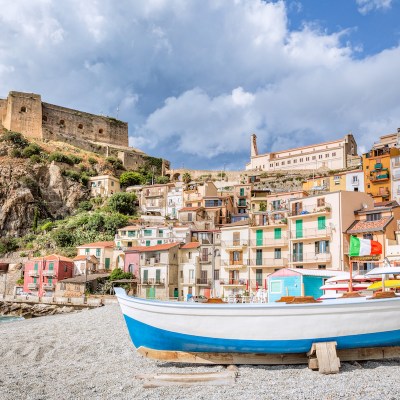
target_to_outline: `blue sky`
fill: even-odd
[[[9,90],[19,90],[41,94],[44,101],[90,112],[117,117],[129,122],[130,144],[153,155],[169,159],[174,167],[206,169],[242,169],[249,158],[250,133],[257,133],[260,152],[277,150],[335,139],[351,131],[355,135],[361,151],[365,151],[380,135],[395,132],[400,125],[400,46],[400,0],[298,0],[276,1],[246,0],[118,0],[30,0],[0,0],[0,97],[6,97]]]

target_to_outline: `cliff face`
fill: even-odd
[[[79,202],[88,198],[88,190],[79,183],[71,180],[62,175],[63,164],[53,162],[48,164],[34,164],[27,160],[0,156],[0,236],[20,236],[26,234],[33,225],[36,212],[39,219],[49,218],[54,219],[64,218],[74,210]]]

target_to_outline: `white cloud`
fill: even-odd
[[[356,2],[358,6],[358,10],[361,14],[365,15],[370,12],[376,10],[386,10],[390,9],[392,4],[392,0],[356,0]]]
[[[185,160],[185,165],[206,159],[203,165],[190,165],[200,167],[221,163],[221,157],[243,166],[248,156],[249,137],[254,131],[259,139],[261,151],[289,147],[336,138],[353,130],[360,145],[368,147],[379,135],[397,130],[399,114],[400,92],[396,84],[400,67],[400,49],[396,47],[360,61],[359,44],[353,49],[351,42],[352,31],[347,29],[329,33],[309,22],[296,31],[290,31],[285,2],[210,0],[188,2],[183,0],[120,1],[104,0],[37,0],[33,2],[0,0],[1,13],[2,38],[0,42],[0,93],[5,96],[10,89],[41,93],[44,101],[116,117],[128,121],[133,145],[176,162]],[[390,8],[391,1],[372,2],[358,1],[360,9],[373,5],[369,10]]]

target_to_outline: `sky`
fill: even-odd
[[[340,138],[350,132],[354,134],[361,152],[366,151],[382,135],[395,132],[400,125],[400,0],[145,0],[0,0],[0,98],[6,98],[10,90],[40,93],[43,101],[92,113],[111,116],[129,122],[130,145],[142,149],[150,155],[170,160],[173,168],[208,169],[244,169],[250,155],[250,134],[257,134],[259,153],[281,150]]]

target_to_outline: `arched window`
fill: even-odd
[[[21,108],[21,112],[26,112],[27,110],[25,106],[22,106]]]
[[[78,129],[83,129],[83,125],[81,124],[79,124],[78,127]]]

